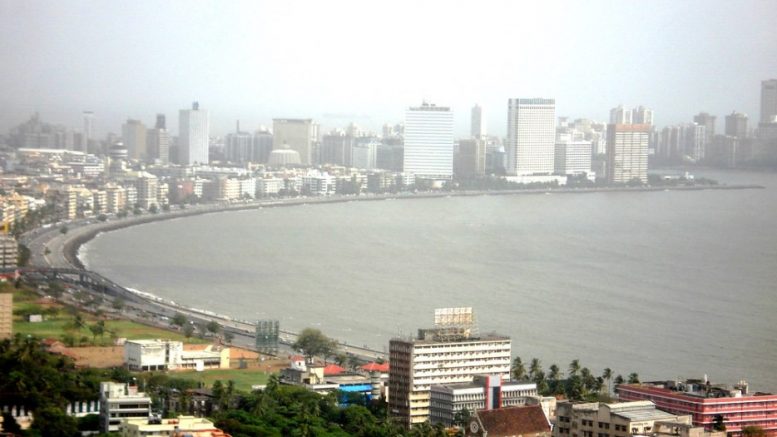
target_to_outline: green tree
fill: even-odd
[[[225,331],[224,334],[224,339],[225,343],[230,344],[232,344],[232,342],[234,339],[234,334],[230,331]]]
[[[104,320],[100,320],[95,323],[96,324],[90,325],[89,324],[89,329],[91,332],[93,336],[93,341],[96,340],[97,335],[98,336],[103,337],[105,332],[105,322]]]
[[[108,218],[106,214],[100,214],[97,216],[97,220],[101,222],[105,222],[107,219]]]
[[[538,358],[532,358],[529,368],[529,376],[531,380],[535,380],[538,374],[542,371],[541,362]]]
[[[578,359],[575,359],[570,363],[569,367],[568,372],[569,370],[569,376],[573,376],[577,375],[577,374],[580,369],[580,364]]]
[[[628,383],[631,384],[639,384],[640,382],[638,374],[636,372],[632,372],[634,373],[629,374],[628,379]]]
[[[125,301],[121,298],[115,298],[112,303],[112,308],[118,311],[120,311],[124,308],[125,304]]]
[[[471,418],[471,412],[467,408],[463,408],[454,414],[454,419],[453,423],[457,426],[464,427],[468,425]]]
[[[182,326],[186,324],[187,324],[187,320],[186,316],[180,313],[176,313],[173,317],[171,321],[171,324],[178,326]]]
[[[524,365],[520,357],[516,357],[513,361],[511,371],[513,379],[518,381],[522,381],[527,379],[526,370]]]
[[[81,435],[79,431],[77,422],[74,418],[67,415],[62,409],[55,407],[46,407],[34,411],[34,419],[30,429],[40,432],[40,434],[49,437],[73,437]]]
[[[155,204],[153,204],[149,207],[148,211],[153,214],[157,214],[159,211],[159,207]]]
[[[67,234],[68,230],[69,230],[67,226],[62,226],[60,229],[60,233],[65,234]]]
[[[713,421],[713,428],[712,426],[713,431],[726,431],[726,427],[724,423],[724,418],[722,415],[718,414],[714,416]]]
[[[326,357],[329,356],[336,346],[336,342],[325,335],[319,330],[314,328],[306,328],[298,335],[297,339],[292,346],[292,348],[304,354],[309,361],[312,361],[314,356],[318,356],[323,357],[326,362]]]
[[[625,383],[625,380],[622,375],[621,376],[620,374],[615,377],[614,382],[617,388],[618,385]]]
[[[61,283],[57,281],[53,281],[48,284],[49,292],[50,295],[56,298],[60,298],[64,291],[64,288]]]
[[[194,326],[191,324],[185,324],[183,327],[183,332],[184,336],[188,339],[192,337],[194,333]]]
[[[208,332],[210,332],[214,334],[218,333],[221,329],[221,327],[218,322],[214,321],[216,320],[211,320],[206,324],[206,328]]]
[[[742,428],[742,433],[743,437],[766,437],[766,433],[764,429],[760,426],[750,425],[751,426],[746,426]],[[725,432],[725,425],[723,430]]]
[[[608,387],[608,396],[611,392],[611,387],[610,382],[613,375],[612,370],[609,368],[605,368],[602,374],[602,378],[607,381]]]

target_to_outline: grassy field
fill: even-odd
[[[268,381],[268,375],[265,371],[257,369],[213,369],[200,372],[192,371],[174,372],[168,373],[171,377],[197,381],[203,383],[207,387],[211,387],[215,381],[220,380],[225,384],[230,380],[234,381],[236,389],[247,391],[251,391],[251,385],[264,384]]]
[[[206,344],[211,342],[194,337],[187,339],[180,333],[170,330],[162,329],[126,320],[105,320],[105,328],[103,336],[94,338],[88,326],[96,323],[100,318],[88,312],[81,312],[73,313],[71,309],[58,304],[38,304],[39,297],[33,290],[13,290],[14,298],[14,309],[13,332],[44,338],[50,338],[61,339],[63,335],[70,335],[74,337],[78,344],[86,343],[97,346],[112,345],[112,333],[114,338],[140,339],[147,338],[157,338],[181,341],[188,343]],[[44,314],[44,322],[31,323],[26,321],[24,314]],[[74,327],[75,314],[80,314],[87,326],[78,329]],[[0,288],[0,292],[12,290]],[[88,342],[81,342],[81,338],[86,338]]]

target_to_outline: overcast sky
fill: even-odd
[[[276,117],[311,117],[327,129],[353,122],[376,130],[385,122],[401,122],[406,107],[427,100],[454,108],[458,135],[468,132],[470,106],[479,102],[486,110],[489,133],[505,135],[507,98],[515,97],[554,97],[557,102],[557,114],[606,120],[611,106],[643,104],[654,109],[658,126],[688,121],[701,110],[718,115],[721,130],[723,116],[736,108],[758,121],[760,80],[777,77],[777,1],[614,1],[610,2],[494,1],[362,1],[261,2],[0,0],[0,131],[4,132],[37,110],[46,121],[81,127],[81,110],[96,112],[98,133],[119,132],[122,121],[131,116],[151,125],[157,112],[166,113],[169,127],[177,133],[178,111],[196,100],[211,113],[212,134],[226,134],[240,118],[242,128],[252,130]]]

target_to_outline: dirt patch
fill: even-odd
[[[102,368],[120,367],[124,365],[124,351],[122,346],[112,346],[110,347],[81,347],[67,348],[68,355],[72,356],[75,360],[77,366],[85,367]]]

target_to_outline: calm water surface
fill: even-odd
[[[512,336],[514,355],[540,358],[545,368],[556,362],[563,370],[577,357],[597,375],[606,366],[624,375],[637,371],[643,380],[709,376],[713,382],[732,383],[746,378],[754,389],[777,390],[777,174],[707,173],[725,183],[755,183],[767,186],[765,190],[527,195],[345,203],[214,214],[148,224],[99,235],[81,253],[88,266],[118,282],[187,305],[250,320],[279,318],[283,329],[298,330],[311,325],[350,343],[387,350],[388,339],[431,325],[434,307],[474,306],[481,332],[494,331]]]

